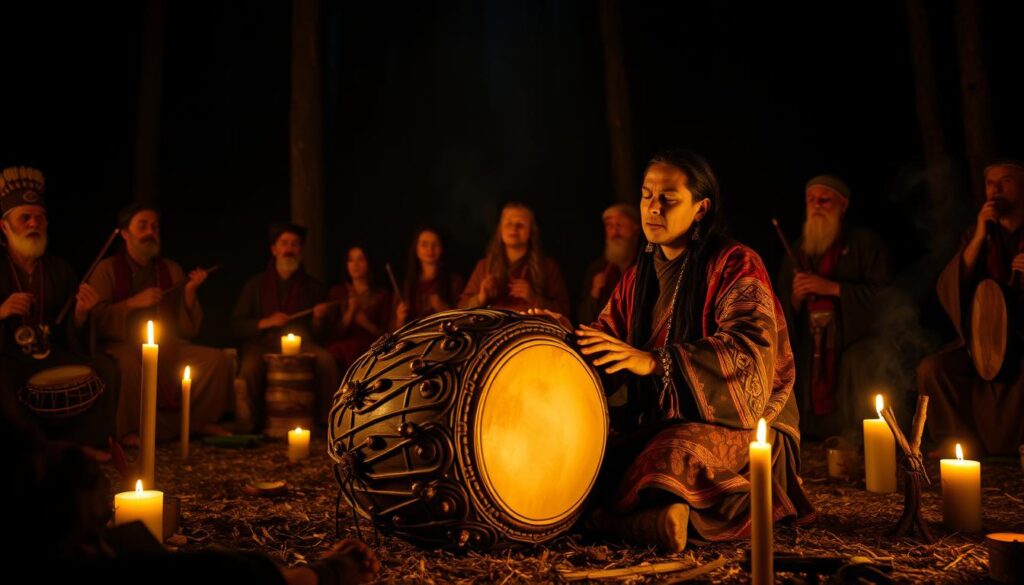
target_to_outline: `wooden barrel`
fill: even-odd
[[[267,365],[265,398],[266,408],[266,422],[264,432],[266,436],[274,438],[286,438],[288,431],[300,426],[305,429],[311,429],[314,423],[315,393],[314,381],[316,360],[313,354],[286,355],[281,354],[265,354],[264,359]]]

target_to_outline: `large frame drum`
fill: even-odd
[[[566,531],[577,519],[601,467],[608,430],[608,414],[603,390],[597,373],[569,343],[569,333],[548,320],[497,310],[478,309],[442,312],[407,325],[393,335],[385,335],[350,367],[334,400],[329,419],[329,447],[343,491],[356,510],[384,530],[425,546],[477,550],[520,543],[542,543]]]

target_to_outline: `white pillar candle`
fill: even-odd
[[[876,398],[876,409],[879,415],[879,419],[867,419],[863,420],[864,444],[864,457],[866,484],[868,490],[877,493],[891,493],[896,491],[896,461],[895,440],[892,432],[888,425],[881,415],[884,405],[882,395],[878,394]]]
[[[940,464],[944,522],[949,529],[967,532],[979,532],[982,527],[981,498],[980,461],[965,460],[961,444],[956,445],[956,459],[941,459]]]
[[[290,333],[281,337],[281,353],[285,355],[298,355],[301,347],[301,337]]]
[[[771,445],[767,440],[766,422],[763,418],[758,421],[756,441],[750,443],[749,448],[751,495],[751,552],[752,556],[751,573],[752,582],[756,585],[769,585],[774,583],[773,560],[773,537]]]
[[[141,479],[137,481],[135,491],[122,492],[114,495],[114,525],[121,525],[133,521],[140,520],[159,542],[163,542],[163,492],[154,490],[143,490],[143,483]]]
[[[293,462],[309,458],[310,430],[305,430],[298,426],[296,429],[288,431],[288,459]]]
[[[153,321],[147,321],[147,336],[148,342],[142,345],[142,377],[140,423],[140,471],[142,480],[145,485],[155,486],[155,454],[157,399],[157,379],[158,347],[154,340],[154,328]]]
[[[189,454],[190,424],[190,406],[191,384],[190,366],[186,366],[182,380],[181,413],[181,428],[180,432],[181,446],[181,458],[188,458]]]

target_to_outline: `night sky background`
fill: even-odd
[[[403,270],[411,233],[421,223],[437,224],[447,233],[450,262],[467,276],[496,225],[499,209],[508,200],[524,201],[536,210],[546,251],[559,261],[575,300],[585,265],[602,251],[601,210],[613,201],[600,22],[596,1],[401,2],[386,0],[370,3],[324,2],[324,134],[329,283],[340,280],[345,246],[365,242],[377,258]],[[705,154],[719,175],[732,234],[759,251],[773,274],[783,253],[767,220],[776,215],[793,238],[802,220],[804,182],[821,171],[841,174],[853,188],[850,218],[877,231],[893,250],[904,307],[892,322],[923,348],[933,347],[948,336],[932,294],[935,278],[976,209],[966,177],[952,1],[927,2],[944,130],[957,165],[959,204],[933,210],[926,195],[904,2],[782,3],[622,3],[621,26],[630,102],[638,198],[643,162],[659,149],[683,145]],[[288,217],[291,6],[287,3],[184,1],[167,2],[158,176],[164,253],[187,267],[226,263],[199,291],[208,314],[200,342],[231,345],[225,319],[245,278],[266,266],[266,226]],[[131,201],[143,27],[142,3],[62,3],[41,1],[4,4],[0,11],[0,53],[4,66],[0,106],[0,166],[28,164],[47,174],[51,248],[83,272],[113,227],[116,210]],[[1024,3],[982,3],[982,24],[997,149],[1019,153],[1024,124],[1020,37]]]

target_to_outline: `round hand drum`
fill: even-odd
[[[505,311],[477,309],[440,312],[379,339],[348,371],[335,398],[329,421],[329,448],[345,495],[362,516],[372,519],[381,529],[425,546],[479,550],[515,544],[544,542],[566,531],[578,518],[584,501],[593,486],[602,461],[608,429],[608,417],[603,390],[596,372],[567,341],[568,333],[549,321]]]

